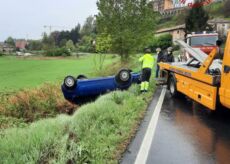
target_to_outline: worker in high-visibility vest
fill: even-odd
[[[144,93],[142,92],[147,92],[149,87],[149,83],[152,71],[152,69],[155,64],[155,59],[151,53],[151,50],[147,48],[146,50],[145,48],[145,53],[140,59],[139,57],[139,62],[142,62],[142,69],[141,86],[141,92]]]

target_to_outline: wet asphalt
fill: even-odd
[[[184,97],[176,99],[172,98],[169,93],[167,93],[164,100],[156,130],[147,161],[147,164],[219,164],[230,164],[230,109],[218,108],[218,112],[212,113],[204,107]],[[162,89],[159,87],[154,95],[153,100],[139,129],[136,136],[128,148],[122,159],[121,163],[126,164],[130,164],[134,163],[143,139],[152,114]]]

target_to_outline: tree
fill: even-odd
[[[55,48],[55,41],[53,37],[52,36],[48,36],[45,32],[42,40],[43,49],[46,50],[52,49]]]
[[[75,50],[75,48],[74,44],[72,40],[68,40],[70,41],[66,42],[66,48],[71,51]]]
[[[74,44],[78,43],[80,40],[80,29],[81,27],[79,23],[76,27],[69,31],[63,31],[59,32],[59,31],[52,32],[50,36],[48,36],[54,38],[55,42],[55,45],[61,47],[65,46],[65,45],[68,40],[72,40]]]
[[[49,38],[53,38],[56,46],[58,46],[58,41],[60,34],[60,32],[59,31],[56,31],[52,32],[49,36]]]
[[[151,48],[154,52],[158,47],[162,49],[165,49],[169,47],[173,46],[172,35],[170,34],[164,34],[166,35],[162,35],[158,37],[156,37],[152,40],[151,47]]]
[[[93,44],[93,38],[90,36],[87,35],[83,36],[78,46],[79,50],[79,51],[86,52],[94,52],[94,48],[92,42]]]
[[[106,34],[101,34],[97,36],[96,41],[96,52],[102,53],[106,53],[110,51],[112,45],[111,44],[111,36]]]
[[[88,52],[94,52],[95,50],[92,44],[96,38],[96,31],[95,18],[93,16],[89,16],[86,20],[81,30],[80,31],[81,40],[79,42],[78,47],[79,51]]]
[[[97,32],[100,34],[104,33],[111,36],[111,47],[112,51],[120,55],[122,60],[128,59],[129,54],[133,53],[141,49],[145,46],[148,45],[150,40],[152,39],[155,22],[155,15],[153,11],[151,6],[148,5],[147,0],[98,0],[97,4],[99,12],[96,18],[97,24]]]
[[[65,47],[67,42],[67,39],[62,39],[59,44],[58,46],[61,47]]]
[[[5,43],[6,43],[11,46],[15,47],[15,42],[13,38],[12,37],[8,37],[5,41]]]
[[[81,26],[79,23],[75,28],[70,31],[70,38],[73,42],[75,44],[79,42],[80,38],[80,32]]]
[[[96,28],[95,18],[92,16],[88,16],[90,17],[86,18],[86,20],[80,32],[82,37],[85,36],[90,36],[95,34]]]
[[[224,3],[224,7],[223,12],[225,16],[226,17],[230,17],[230,0],[226,0]]]
[[[106,56],[105,52],[106,53],[109,52],[111,48],[111,37],[109,35],[105,34],[101,34],[97,36],[96,41],[96,50],[97,54],[94,57],[94,64],[97,70],[101,71],[103,68],[104,63]]]
[[[212,30],[211,26],[208,23],[209,17],[208,13],[204,10],[203,6],[199,5],[201,6],[194,7],[191,9],[190,10],[186,18],[185,19],[186,28],[185,31],[186,34],[193,32],[208,31],[206,30],[210,31]],[[199,1],[198,0],[194,3],[199,3]]]
[[[35,50],[36,51],[37,50],[41,50],[42,49],[42,45],[41,41],[37,40],[33,40],[29,41],[29,43],[27,49],[32,50],[32,51]]]

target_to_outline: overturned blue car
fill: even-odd
[[[101,95],[111,91],[118,90],[124,90],[129,88],[132,84],[132,83],[136,83],[139,84],[140,82],[140,73],[133,73],[131,70],[127,69],[122,69],[114,76],[104,77],[92,79],[87,79],[87,77],[83,75],[80,75],[76,78],[72,76],[68,76],[65,78],[61,88],[64,96],[67,100],[73,103],[78,104],[85,100],[89,99],[93,97],[98,97],[96,96]]]

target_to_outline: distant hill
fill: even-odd
[[[167,28],[183,24],[185,23],[184,21],[188,11],[190,10],[188,9],[184,11],[183,12],[172,17],[167,18],[163,18],[159,19],[159,21],[156,29],[158,30],[162,28]],[[210,17],[210,21],[212,19],[218,18],[227,19],[225,20],[230,20],[230,17],[225,17],[223,12],[224,4],[223,2],[215,2],[217,3],[213,3],[207,6],[205,6],[205,10],[208,11]]]

